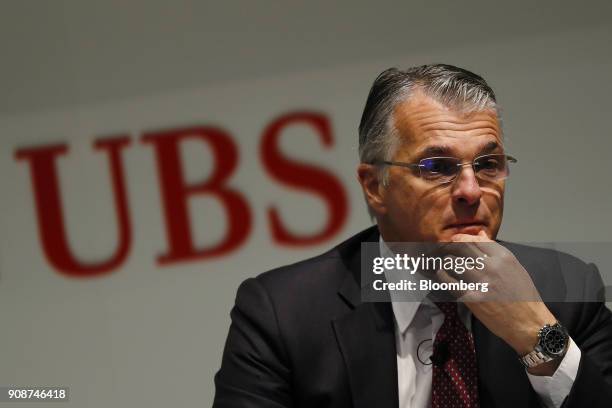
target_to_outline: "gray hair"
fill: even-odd
[[[372,86],[368,96],[359,127],[359,154],[361,162],[369,163],[375,160],[388,160],[393,152],[393,141],[396,132],[393,114],[396,105],[408,99],[412,92],[417,89],[448,107],[467,112],[472,112],[490,109],[494,110],[500,115],[494,92],[484,79],[476,74],[461,68],[445,64],[429,64],[415,67],[402,71],[395,68],[391,68],[384,71],[377,77]]]
[[[430,64],[410,68],[404,71],[394,68],[387,69],[378,76],[371,87],[361,119],[359,127],[359,155],[362,163],[370,163],[380,160],[390,160],[399,139],[395,125],[393,112],[397,104],[408,99],[415,90],[419,90],[428,96],[448,107],[467,113],[491,109],[496,111],[497,116],[501,123],[501,113],[493,90],[482,77],[467,70],[455,66],[444,64]],[[382,176],[383,185],[387,184],[387,172],[385,167]]]

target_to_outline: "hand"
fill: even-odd
[[[485,269],[467,271],[460,275],[450,271],[441,270],[436,273],[437,278],[444,282],[455,282],[461,279],[467,282],[487,282],[489,287],[487,292],[474,291],[461,293],[458,300],[464,302],[478,320],[482,322],[488,329],[506,342],[521,356],[533,350],[538,341],[537,332],[546,324],[554,324],[557,320],[543,302],[528,273],[509,250],[489,238],[484,232],[480,231],[479,235],[456,234],[451,238],[452,242],[441,246],[439,250],[449,255],[457,257],[485,257]],[[558,359],[528,370],[534,375],[552,375],[559,364]]]

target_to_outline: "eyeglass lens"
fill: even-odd
[[[434,157],[423,159],[419,163],[419,167],[421,175],[424,179],[441,183],[450,182],[455,178],[462,168],[462,164],[459,159],[451,157]],[[507,156],[499,153],[477,157],[472,164],[476,176],[482,179],[489,180],[498,180],[507,177],[509,173]]]

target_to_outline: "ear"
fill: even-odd
[[[375,166],[370,164],[360,163],[357,168],[357,177],[364,193],[365,198],[372,211],[378,216],[384,215],[387,211],[385,203],[385,188],[382,183],[382,179],[379,178],[380,171]]]

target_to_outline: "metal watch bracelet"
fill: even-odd
[[[518,358],[525,368],[530,368],[535,367],[541,364],[564,356],[569,344],[569,337],[565,328],[558,322],[552,325],[547,324],[538,331],[538,343],[531,352]],[[564,337],[564,347],[558,352],[553,352],[552,355],[544,349],[543,344],[544,338],[552,331],[557,331],[557,339],[552,340],[554,341],[558,349],[560,344],[559,342],[560,338]]]

